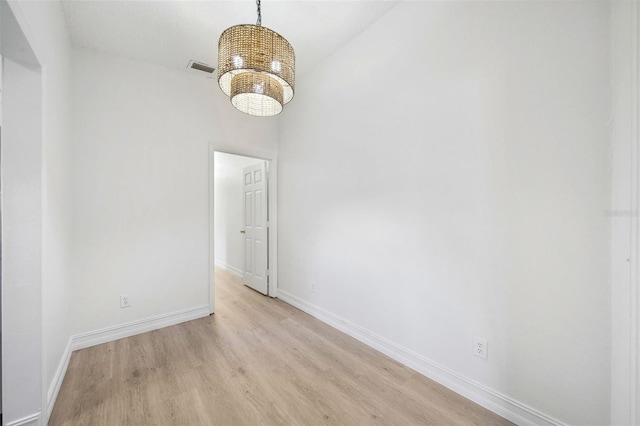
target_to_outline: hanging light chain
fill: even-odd
[[[257,20],[256,25],[261,26],[261,18],[262,20],[261,13],[261,2],[260,0],[256,0],[257,8]]]

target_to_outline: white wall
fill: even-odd
[[[487,388],[510,408],[521,403],[533,409],[528,411],[572,424],[605,424],[609,423],[610,302],[609,221],[603,214],[610,202],[609,133],[609,3],[600,2],[402,2],[309,74],[298,77],[296,97],[280,118],[279,171],[279,291],[355,324],[450,372],[469,393],[481,394]],[[472,336],[489,339],[488,361],[471,356]]]
[[[7,371],[17,376],[17,383],[6,377],[7,388],[16,392],[13,396],[19,399],[20,412],[12,411],[10,406],[6,406],[5,421],[10,422],[26,415],[34,415],[44,405],[44,423],[48,417],[47,406],[56,387],[55,374],[61,363],[70,335],[69,288],[69,260],[70,206],[69,195],[71,130],[70,79],[71,74],[70,47],[64,19],[59,2],[9,2],[28,44],[27,48],[12,37],[3,37],[3,50],[9,49],[8,55],[18,57],[30,64],[34,61],[24,57],[25,52],[34,51],[43,73],[37,73],[37,95],[31,102],[38,105],[37,110],[22,110],[14,117],[21,133],[35,132],[38,136],[38,153],[31,156],[32,163],[27,166],[13,158],[3,156],[3,162],[8,166],[2,171],[6,178],[12,166],[20,169],[20,173],[33,172],[34,184],[38,186],[37,205],[22,206],[27,210],[18,214],[26,221],[32,213],[39,216],[25,229],[19,228],[13,229],[6,216],[3,226],[6,233],[17,232],[20,243],[29,254],[20,252],[21,262],[28,262],[29,272],[38,276],[37,290],[29,290],[29,298],[11,302],[13,311],[5,312],[8,322],[22,323],[26,316],[37,319],[38,351],[38,366],[29,364],[29,355],[18,347],[8,348],[4,351],[15,349],[19,352],[18,359],[6,360]],[[21,206],[10,199],[11,194],[5,193],[4,205]],[[29,92],[19,86],[17,96],[24,100]],[[10,246],[4,246],[5,258],[12,255]],[[27,124],[23,121],[34,114],[36,122]],[[22,198],[26,194],[25,187],[20,186],[18,192]],[[32,149],[29,144],[23,144],[18,149]],[[26,395],[19,392],[20,388],[26,389]],[[13,149],[3,144],[3,149]],[[11,84],[4,84],[9,90]]]
[[[222,266],[240,273],[243,271],[244,257],[243,236],[239,231],[243,229],[243,168],[256,164],[259,160],[252,158],[217,152],[215,156],[215,206],[214,217],[215,229],[214,233],[215,237],[215,261]]]
[[[213,142],[216,149],[263,157],[274,157],[277,147],[277,123],[274,119],[256,120],[235,110],[213,80],[132,60],[75,49],[74,54],[73,230],[75,333],[97,330],[159,315],[208,304],[209,284],[209,144]],[[132,307],[119,309],[119,296],[122,292],[129,295]]]

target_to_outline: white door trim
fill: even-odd
[[[631,404],[631,416],[633,424],[640,426],[640,334],[640,289],[640,231],[639,227],[640,199],[640,7],[637,1],[633,3],[632,20],[632,38],[633,54],[632,77],[632,139],[631,143],[632,157],[632,187],[631,199],[632,209],[631,232],[631,304],[630,327],[632,331],[631,338],[632,375]]]
[[[215,311],[215,286],[214,284],[215,276],[214,272],[215,268],[215,255],[214,232],[214,213],[215,209],[214,198],[215,194],[214,189],[215,172],[214,167],[214,158],[215,150],[214,145],[210,142],[209,149],[208,163],[209,167],[209,207],[208,211],[209,235],[209,314],[213,314]]]
[[[640,425],[640,233],[640,20],[640,7],[638,2],[612,2],[612,85],[613,89],[612,104],[613,190],[611,218],[612,222],[611,293],[612,326],[611,357],[611,425]]]
[[[209,143],[209,262],[209,301],[210,313],[215,313],[215,277],[214,270],[215,266],[214,229],[214,215],[215,207],[214,180],[215,176],[214,165],[214,156],[215,152],[245,156],[267,161],[268,179],[268,204],[269,226],[269,254],[268,265],[270,273],[269,280],[269,288],[268,295],[271,297],[277,297],[278,276],[277,265],[277,225],[278,221],[277,216],[277,157],[269,158],[250,152],[216,149],[216,147],[221,145],[214,142]]]

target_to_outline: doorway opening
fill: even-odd
[[[216,151],[212,146],[210,155],[210,313],[215,313],[215,267],[222,268],[240,277],[245,285],[265,295],[276,297],[276,254],[277,244],[275,223],[276,211],[276,203],[275,160],[226,152]]]

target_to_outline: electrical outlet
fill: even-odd
[[[480,358],[487,360],[488,344],[487,340],[476,337],[473,337],[472,350],[473,355]]]
[[[130,307],[130,299],[128,295],[122,294],[124,295],[120,295],[120,308],[123,308]]]

